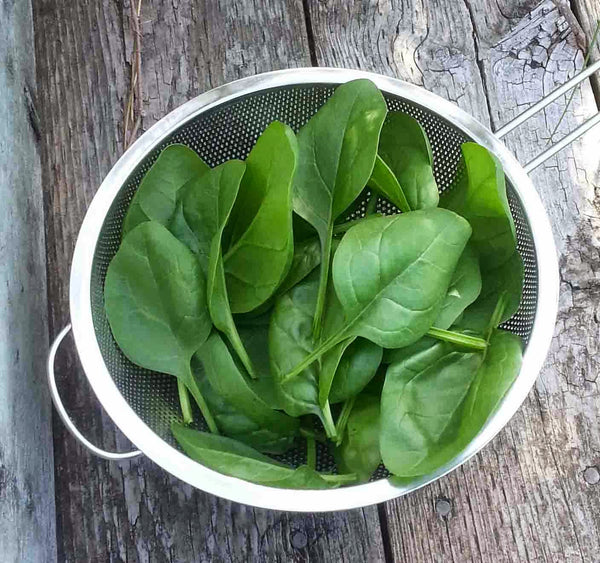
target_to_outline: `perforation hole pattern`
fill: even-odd
[[[311,85],[307,86],[290,86],[258,92],[210,109],[185,124],[153,150],[131,175],[118,193],[105,219],[94,254],[91,282],[91,301],[93,321],[97,340],[106,365],[120,392],[140,418],[158,435],[168,443],[175,445],[169,429],[171,422],[179,417],[179,410],[176,383],[172,377],[142,369],[129,362],[120,351],[113,339],[104,311],[103,290],[107,268],[120,243],[122,222],[130,202],[142,178],[163,148],[172,143],[182,143],[193,149],[212,167],[232,158],[245,158],[260,134],[271,121],[278,120],[288,124],[296,131],[309,119],[333,92],[331,85]],[[451,189],[453,181],[460,176],[460,144],[470,140],[468,136],[438,115],[395,96],[384,94],[390,110],[406,112],[416,118],[425,129],[430,140],[434,157],[434,172],[440,191]],[[508,187],[509,203],[515,220],[519,251],[525,263],[525,278],[522,302],[518,312],[505,324],[505,328],[521,336],[527,343],[533,324],[537,299],[537,271],[535,250],[525,212],[510,183]],[[326,445],[318,444],[317,468],[324,471],[337,471],[333,457]],[[299,440],[298,446],[279,459],[296,466],[306,462],[306,445]],[[364,215],[369,193],[366,189],[348,219]],[[398,213],[397,209],[387,201],[379,201],[378,211],[385,214]],[[388,477],[388,471],[382,465],[373,475],[372,480]],[[197,410],[195,420],[202,420]],[[204,429],[203,421],[197,426]]]

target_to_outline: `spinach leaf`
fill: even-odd
[[[443,195],[439,204],[458,213],[468,220],[473,229],[471,242],[478,254],[482,278],[481,297],[465,312],[465,316],[461,321],[461,326],[475,330],[483,330],[488,322],[501,293],[506,292],[507,301],[504,314],[499,322],[504,322],[516,312],[520,303],[523,279],[523,267],[522,260],[516,248],[516,232],[506,193],[505,177],[500,163],[487,149],[475,143],[466,143],[461,146],[465,171],[464,175],[456,187]]]
[[[311,323],[314,314],[318,288],[318,272],[314,272],[305,280],[278,299],[271,320],[269,339],[269,346],[275,383],[283,399],[284,410],[294,417],[306,414],[315,414],[320,417],[329,437],[335,437],[335,429],[328,400],[329,390],[342,354],[355,337],[345,339],[323,356],[321,364],[312,366],[292,381],[284,381],[284,376],[287,370],[314,348],[311,332]],[[336,297],[332,282],[329,283],[328,306],[324,321],[325,334],[337,331],[344,326],[344,313]]]
[[[176,208],[167,225],[168,230],[181,242],[185,244],[195,254],[200,257],[204,254],[203,249],[196,235],[189,225],[185,217],[183,206],[183,201],[180,199],[177,203]],[[184,194],[187,186],[189,190],[191,186],[195,186],[197,180],[192,180],[181,189]],[[202,264],[204,274],[207,269],[203,260]]]
[[[235,319],[237,324],[253,324],[252,319],[262,316],[272,308],[277,297],[285,293],[304,279],[320,264],[321,257],[320,252],[320,244],[317,238],[313,238],[309,240],[304,240],[295,244],[294,253],[290,270],[273,295],[264,303],[252,312],[240,315],[236,315]]]
[[[415,476],[431,473],[452,459],[467,447],[470,442],[475,438],[489,418],[495,411],[506,393],[514,382],[520,370],[522,357],[522,345],[519,336],[503,331],[498,330],[493,332],[489,345],[482,362],[476,371],[464,400],[457,412],[453,425],[453,429],[437,447],[430,449],[426,455],[400,476]],[[441,378],[438,384],[442,384]]]
[[[177,233],[184,233],[183,238],[188,239],[193,235],[195,242],[194,246],[204,272],[209,272],[209,266],[211,246],[216,237],[219,247],[222,235],[237,196],[240,184],[246,169],[245,163],[239,160],[230,160],[210,170],[204,175],[189,182],[182,191],[181,197],[182,207],[182,215],[176,210],[171,222]]]
[[[384,160],[378,154],[369,182],[369,184],[403,212],[410,212],[411,208],[403,191],[396,177]]]
[[[320,245],[318,239],[309,239],[296,244],[294,249],[294,253],[291,266],[287,275],[277,290],[275,295],[280,295],[287,292],[310,274],[321,262]]]
[[[479,297],[482,284],[481,277],[477,255],[470,245],[467,245],[458,262],[440,311],[434,323],[435,328],[448,329],[457,319],[465,309]]]
[[[364,394],[357,397],[346,425],[342,443],[336,450],[336,458],[339,470],[345,473],[355,473],[359,480],[364,482],[368,481],[381,462],[381,456],[379,444],[380,426],[380,405],[378,396]]]
[[[256,392],[252,384],[246,379],[219,333],[213,332],[205,343],[201,345],[196,354],[202,365],[212,388],[225,400],[238,410],[257,423],[264,427],[271,428],[282,434],[292,436],[297,433],[299,425],[298,421],[270,407]]]
[[[342,402],[361,393],[375,375],[382,359],[383,351],[381,347],[363,338],[357,338],[345,351],[335,373],[329,396],[329,402],[333,404]]]
[[[388,470],[397,476],[409,476],[422,474],[421,468],[447,441],[452,440],[460,424],[461,407],[483,359],[483,354],[458,351],[454,345],[425,338],[410,347],[398,351],[399,359],[388,367],[381,398],[381,422],[380,445],[383,461]]]
[[[353,202],[364,187],[371,175],[377,151],[379,135],[387,110],[383,96],[370,80],[360,79],[339,86],[329,99],[298,133],[299,155],[298,167],[294,181],[294,211],[316,229],[321,243],[322,268],[313,327],[314,340],[319,340],[330,264],[332,230],[335,219]]]
[[[496,410],[501,401],[514,382],[520,371],[522,360],[522,343],[520,337],[509,332],[501,330],[495,330],[492,334],[486,356],[482,365],[479,369],[467,396],[462,414],[460,433],[462,437],[460,449],[467,445],[479,432],[488,419]]]
[[[198,347],[207,339],[211,329],[211,323],[206,304],[205,279],[194,254],[181,243],[163,226],[154,222],[145,222],[129,233],[124,240],[109,266],[105,282],[105,304],[107,316],[115,339],[123,352],[131,361],[145,368],[177,376],[186,379],[189,373],[190,359]]]
[[[454,211],[467,219],[474,230],[470,241],[478,253],[482,270],[486,270],[508,259],[513,253],[516,246],[516,234],[507,198],[504,174],[500,163],[487,149],[475,143],[464,143],[461,147],[465,171],[459,184],[453,189],[443,194],[440,205]]]
[[[272,122],[259,138],[246,160],[246,169],[228,225],[230,246],[223,257],[227,289],[232,311],[236,313],[248,312],[263,304],[274,292],[288,272],[291,264],[294,250],[292,225],[292,186],[298,151],[296,138],[290,127],[278,122]]]
[[[188,387],[191,383],[190,360],[197,348],[207,339],[211,329],[211,323],[207,307],[204,275],[194,254],[159,223],[148,221],[139,225],[126,236],[110,264],[106,276],[104,293],[106,313],[115,340],[125,355],[134,363],[144,368],[176,376]],[[196,393],[195,397],[211,430],[216,430],[212,417],[201,396]]]
[[[319,403],[323,412],[327,418],[331,419],[329,399],[330,390],[341,359],[345,351],[352,343],[355,339],[355,336],[350,336],[339,343],[335,346],[321,358],[321,362],[319,376]],[[323,331],[325,336],[339,332],[345,325],[345,317],[343,309],[337,297],[332,280],[330,280],[328,286],[327,299],[327,308],[324,316]],[[334,426],[332,421],[331,426],[326,425],[326,432],[329,437],[333,437],[331,430]]]
[[[268,337],[271,314],[271,310],[261,315],[251,318],[246,318],[243,314],[241,320],[239,315],[236,316],[236,324],[241,339],[245,347],[260,378],[267,378],[271,376],[268,342]],[[253,384],[257,383],[256,379]]]
[[[427,332],[437,316],[457,264],[472,230],[464,219],[446,210],[434,208],[394,216],[370,218],[353,226],[342,239],[333,261],[333,277],[336,293],[346,315],[345,328],[330,336],[283,378],[290,381],[301,371],[348,336],[362,336],[385,348],[399,348],[415,342]]]
[[[439,209],[430,209],[388,217],[373,218],[350,229],[342,240],[334,257],[333,276],[337,295],[346,313],[347,322],[351,327],[351,333],[368,339],[384,347],[400,347],[408,345],[420,338],[429,328],[437,316],[457,263],[463,251],[470,234],[470,228],[465,220],[453,213]]]
[[[321,489],[334,487],[356,480],[354,475],[330,475],[318,473],[306,466],[301,466],[296,469],[284,465],[233,439],[193,430],[178,423],[172,423],[172,431],[176,439],[185,452],[194,460],[218,472],[256,483],[283,488],[312,489]]]
[[[202,269],[206,272],[208,304],[213,324],[226,335],[251,377],[256,377],[254,369],[237,331],[230,308],[225,281],[221,248],[221,240],[224,228],[231,213],[246,166],[240,160],[230,160],[216,167],[186,186],[183,196],[183,218],[178,218],[177,232],[185,231],[188,238],[192,232],[196,242],[195,247]],[[189,230],[182,226],[183,219]]]
[[[296,377],[289,380],[284,379],[285,374],[300,362],[313,348],[311,330],[315,309],[318,281],[318,271],[314,273],[277,299],[271,318],[269,330],[269,348],[272,373],[285,410],[291,416],[300,416],[313,413],[323,419],[323,414],[319,405],[318,387],[319,371],[317,363],[309,366]]]
[[[283,405],[271,370],[269,352],[269,329],[271,313],[257,318],[258,323],[254,325],[243,325],[238,328],[240,336],[245,347],[257,372],[258,376],[252,383],[253,388],[273,409],[284,410]]]
[[[381,158],[387,165],[401,187],[400,192],[395,188],[393,193],[403,193],[410,209],[415,210],[437,207],[439,199],[438,189],[433,174],[433,158],[431,148],[425,131],[417,121],[407,114],[396,112],[389,112],[381,131],[378,153]],[[404,209],[395,201],[389,198],[387,191],[383,191],[384,195],[404,212]],[[392,185],[389,181],[383,185]]]
[[[500,296],[504,296],[505,304],[503,314],[499,319],[499,323],[506,322],[517,310],[521,300],[524,270],[523,261],[516,248],[510,258],[496,267],[481,271],[482,283],[482,288],[478,299],[465,310],[463,316],[456,324],[461,327],[467,328],[481,333],[485,331],[490,321],[497,302]]]
[[[205,372],[197,353],[192,359],[192,371],[197,387],[205,399],[221,433],[227,436],[242,442],[264,453],[281,454],[291,447],[295,437],[295,433],[288,433],[282,432],[276,427],[266,427],[258,423],[252,418],[247,416],[227,401],[213,389]]]
[[[123,232],[124,236],[142,222],[152,220],[166,225],[174,212],[179,191],[188,181],[201,176],[210,169],[195,152],[184,145],[174,144],[165,148],[142,180],[133,198],[123,223]]]

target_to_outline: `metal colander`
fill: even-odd
[[[75,342],[86,374],[101,403],[118,426],[142,452],[170,472],[201,489],[240,502],[264,507],[292,510],[334,510],[367,505],[398,496],[431,481],[461,464],[493,437],[517,410],[536,378],[550,342],[557,309],[558,281],[556,256],[547,217],[527,175],[494,134],[457,107],[417,87],[379,75],[338,69],[298,69],[265,74],[228,84],[204,94],[172,112],[141,137],[110,171],[89,208],[79,236],[72,266],[70,303]],[[105,313],[103,291],[107,267],[120,245],[122,224],[130,202],[144,175],[167,144],[182,143],[193,149],[212,167],[232,158],[245,158],[265,127],[275,119],[286,123],[297,131],[329,97],[340,82],[365,77],[374,81],[384,94],[389,110],[407,112],[419,121],[429,136],[434,156],[434,174],[441,191],[452,189],[454,179],[461,176],[460,145],[466,141],[475,141],[494,151],[503,165],[507,178],[508,197],[516,226],[518,248],[525,265],[523,296],[519,310],[503,327],[521,336],[526,344],[522,371],[501,405],[480,434],[460,456],[435,473],[402,485],[390,483],[386,469],[381,465],[368,484],[323,491],[290,491],[255,485],[211,471],[179,452],[170,431],[170,423],[181,415],[175,378],[143,369],[129,362],[114,342]],[[326,446],[320,445],[317,454],[317,469],[336,472],[335,461]],[[299,441],[297,448],[280,458],[296,466],[306,461],[305,444]],[[391,203],[380,201],[379,211],[388,214],[399,212]],[[93,447],[95,452],[115,460],[137,454],[109,454]],[[367,192],[364,200],[350,219],[364,214]],[[50,353],[52,364],[61,335]],[[59,398],[57,406],[61,415],[66,415]],[[69,417],[66,424],[73,430]]]

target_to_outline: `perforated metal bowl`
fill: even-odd
[[[281,510],[320,511],[360,507],[394,498],[431,482],[465,462],[501,430],[522,403],[537,377],[551,341],[557,311],[558,279],[557,260],[549,222],[539,198],[524,169],[491,131],[454,105],[418,87],[394,79],[368,73],[336,69],[297,69],[264,74],[230,83],[206,93],[176,109],[144,134],[115,165],[99,188],[82,225],[73,259],[70,284],[70,310],[76,346],[85,372],[98,399],[119,428],[148,457],[174,475],[200,489],[242,503]],[[262,130],[273,120],[281,120],[297,130],[318,110],[338,84],[358,78],[369,78],[382,90],[390,110],[403,111],[415,117],[426,129],[434,154],[436,179],[441,190],[451,189],[460,161],[460,143],[475,140],[493,152],[501,162],[507,177],[509,201],[516,225],[519,251],[525,263],[523,298],[517,314],[503,326],[522,337],[526,346],[520,374],[497,410],[474,441],[459,456],[434,473],[401,486],[390,483],[386,469],[381,466],[370,483],[325,491],[285,490],[256,485],[217,473],[188,458],[177,448],[169,430],[170,422],[180,415],[176,384],[173,377],[144,370],[130,363],[120,351],[112,337],[104,311],[103,290],[107,268],[120,243],[123,217],[140,181],[164,147],[176,142],[191,146],[211,167],[231,158],[245,158]],[[323,447],[318,453],[319,470],[336,470],[333,459]],[[303,462],[306,454],[301,446],[286,458],[295,465]],[[96,453],[115,459],[128,456],[103,452],[95,447]],[[381,209],[385,213],[397,212],[390,204],[384,204]],[[50,365],[64,330],[51,350]],[[59,414],[67,416],[58,398]],[[70,418],[66,424],[74,431]]]

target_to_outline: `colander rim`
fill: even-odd
[[[199,489],[236,502],[269,509],[310,512],[340,510],[362,507],[396,498],[432,482],[461,465],[486,445],[508,422],[526,398],[542,366],[551,342],[558,309],[559,278],[557,257],[551,226],[541,200],[525,170],[493,132],[458,106],[422,88],[395,78],[358,70],[306,67],[267,72],[225,84],[200,95],[175,109],[159,121],[145,133],[124,153],[105,178],[94,197],[83,220],[73,255],[70,280],[70,312],[76,348],[87,379],[103,407],[122,432],[148,457],[171,474]],[[370,79],[385,93],[398,96],[437,114],[494,153],[498,158],[521,203],[530,226],[537,257],[538,277],[538,298],[534,323],[519,375],[499,407],[478,435],[464,451],[437,471],[406,484],[393,483],[389,478],[364,484],[329,490],[308,490],[280,489],[254,484],[221,474],[194,461],[163,440],[134,411],[119,391],[104,362],[94,330],[91,303],[91,276],[95,249],[104,221],[114,199],[129,176],[150,151],[182,125],[207,110],[242,96],[273,88],[315,84],[337,84],[360,78]]]

